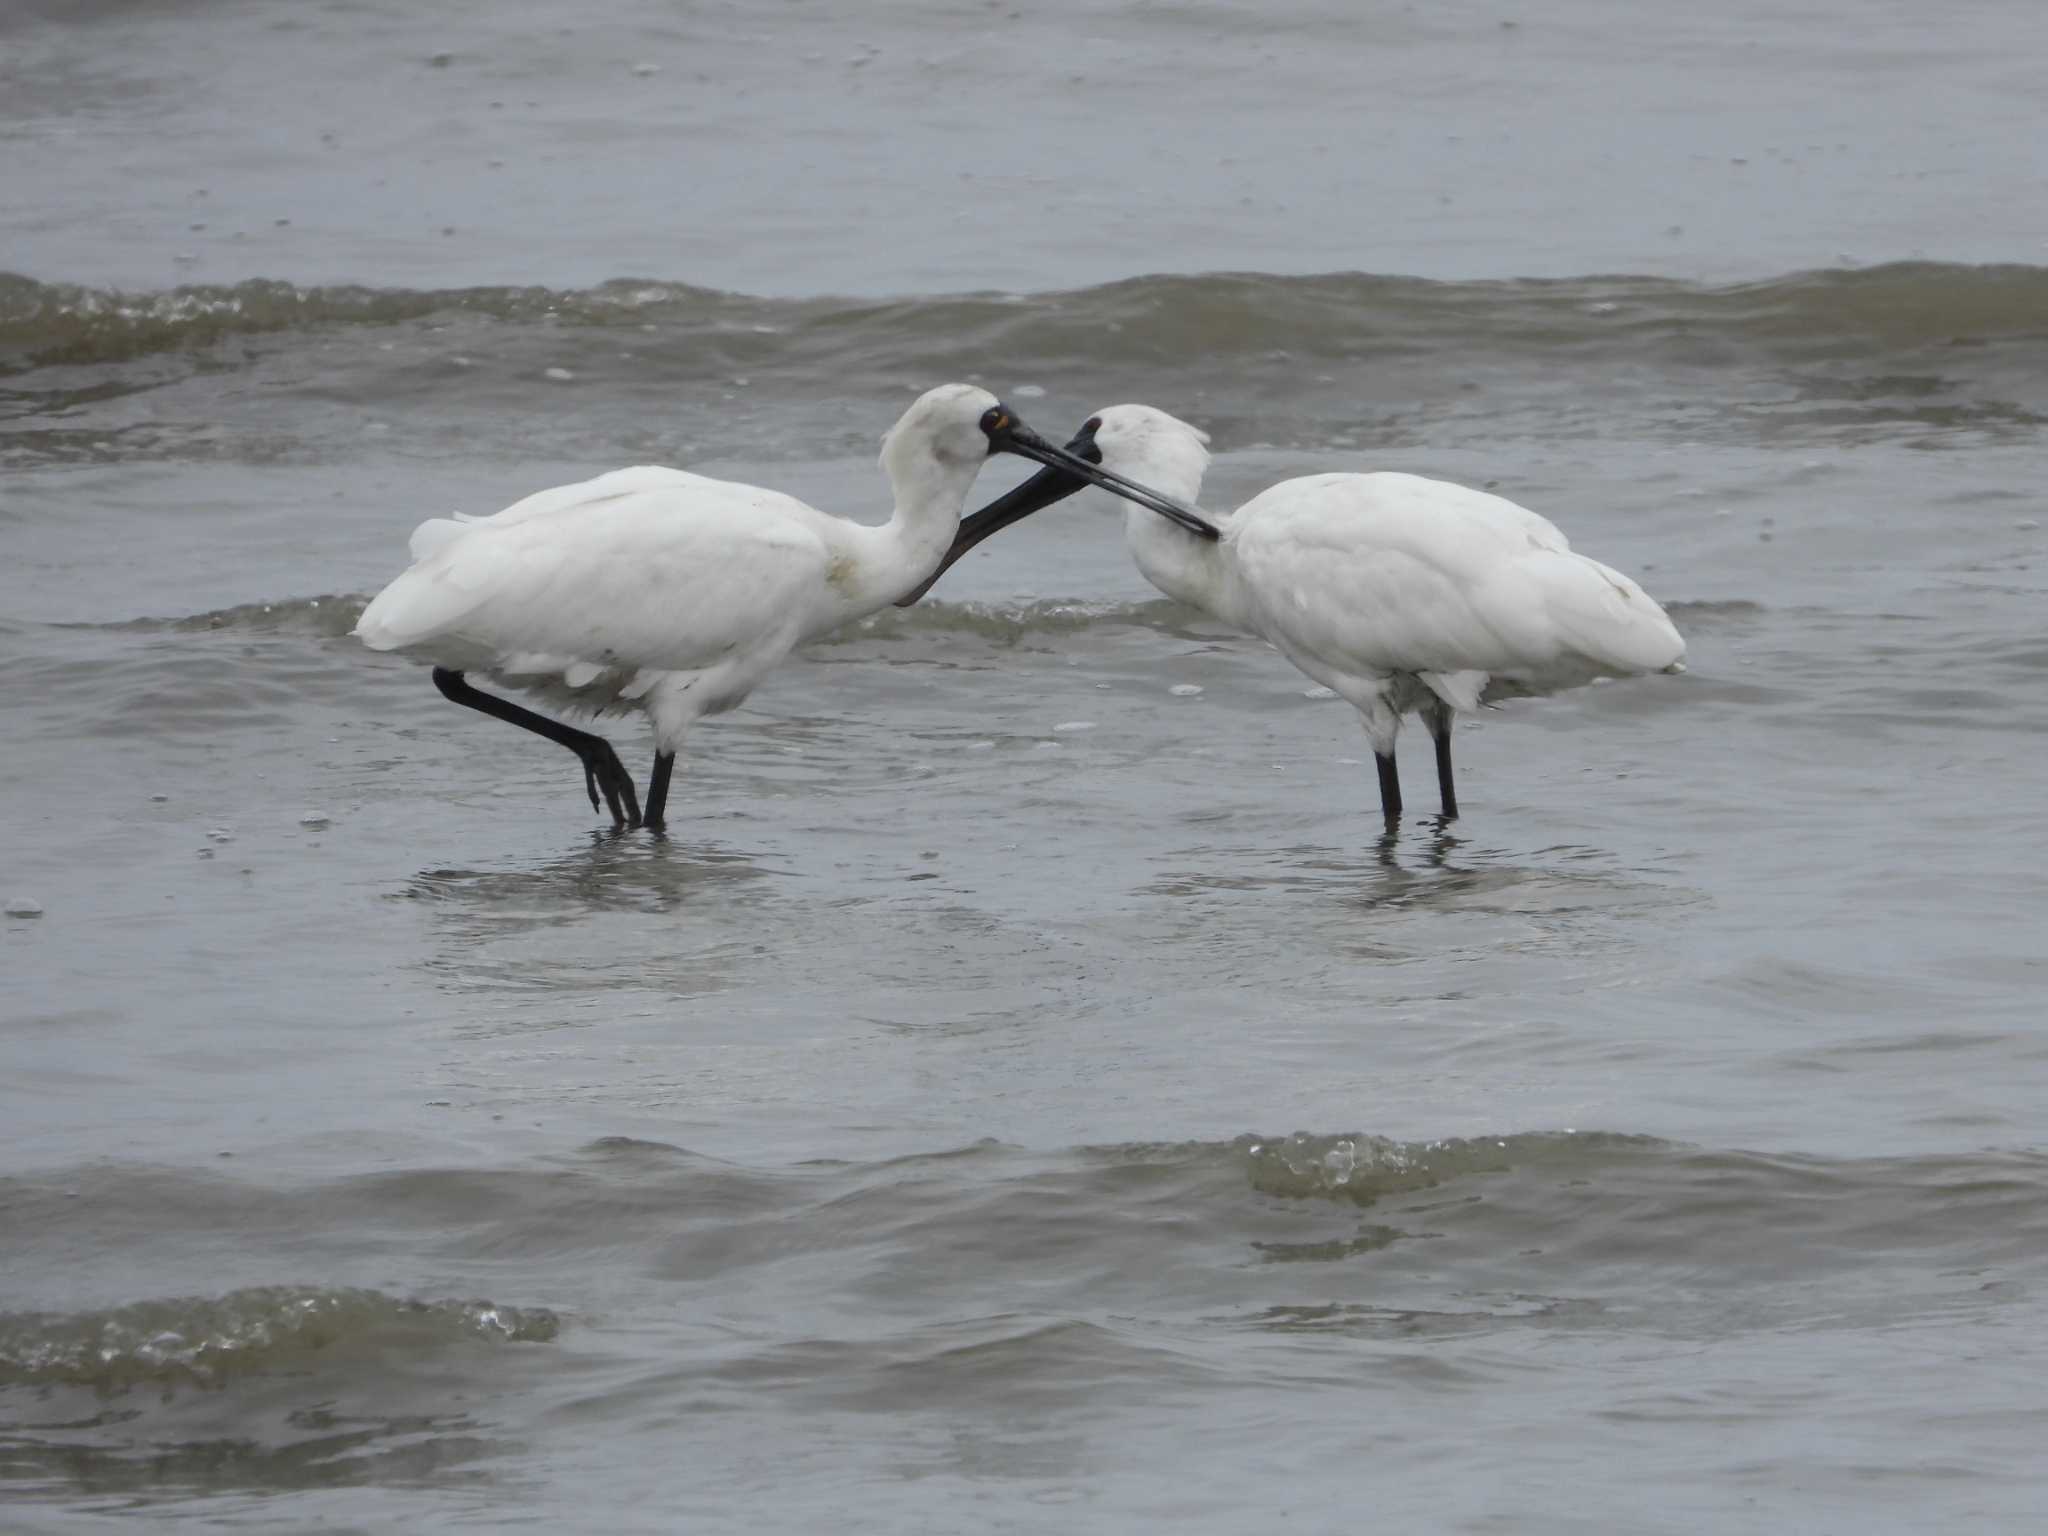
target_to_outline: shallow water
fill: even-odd
[[[567,36],[525,11],[332,6],[273,28],[224,0],[7,22],[0,133],[35,213],[12,230],[0,290],[0,893],[43,908],[0,925],[0,1527],[68,1533],[145,1518],[327,1531],[528,1523],[562,1531],[1243,1529],[1257,1521],[1455,1531],[2031,1530],[2038,1521],[2048,1169],[2041,1152],[2042,624],[2048,281],[2016,182],[2014,11],[1965,9],[1933,39],[1903,6],[1654,20],[1580,3],[1551,23],[1499,13],[1072,7],[992,48],[980,11],[908,7],[872,24],[609,5]],[[1212,506],[1318,469],[1399,467],[1491,486],[1538,509],[1671,606],[1692,670],[1509,705],[1460,730],[1461,823],[1380,833],[1369,751],[1352,715],[1270,653],[1154,596],[1123,556],[1115,510],[1082,497],[983,547],[928,601],[819,644],[693,741],[667,842],[603,832],[563,754],[442,703],[418,668],[346,638],[416,521],[626,462],[673,461],[878,517],[874,440],[918,387],[976,375],[1052,436],[1116,399],[1152,399],[1213,431]],[[1372,80],[1349,138],[1387,190],[1454,178],[1466,209],[1382,223],[1325,159],[1272,153],[1347,58]],[[661,138],[615,97],[696,69],[712,81],[665,97],[676,123],[728,135],[689,241],[617,190],[649,183]],[[1734,196],[1708,142],[1762,135],[1801,95],[1842,145],[1774,197]],[[425,240],[401,225],[469,184],[482,93],[527,89],[498,193]],[[1186,127],[1213,100],[1248,176],[1292,208],[1280,254]],[[1668,200],[1720,209],[1680,243],[1629,242],[1650,179]],[[963,182],[948,147],[976,104],[1005,115]],[[1182,156],[1179,177],[1085,149],[1109,135]],[[1559,177],[1559,144],[1599,136],[1606,175]],[[1074,48],[1125,87],[1113,100],[1063,81]],[[806,164],[800,228],[764,190]],[[1943,136],[1911,133],[1916,99],[1946,90]],[[184,218],[190,180],[236,216]],[[1475,115],[1489,153],[1436,146]],[[320,139],[353,103],[362,141]]]

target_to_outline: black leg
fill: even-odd
[[[1389,754],[1375,754],[1384,816],[1390,826],[1399,820],[1402,810],[1402,802],[1395,756]]]
[[[636,787],[609,742],[593,733],[578,730],[468,685],[462,672],[436,667],[431,675],[438,690],[451,701],[534,732],[576,753],[584,766],[587,788],[594,811],[600,809],[600,790],[617,826],[639,825],[640,811]]]
[[[1434,702],[1423,710],[1424,719],[1434,743],[1443,819],[1447,821],[1455,820],[1459,815],[1455,791],[1451,753],[1451,740],[1453,713],[1449,707],[1439,702]]]
[[[665,828],[665,808],[675,757],[674,753],[657,753],[647,794],[643,825],[654,832]]]

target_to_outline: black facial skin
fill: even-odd
[[[962,520],[955,540],[938,567],[926,581],[895,603],[908,608],[922,598],[952,564],[981,542],[1006,527],[1093,484],[1163,515],[1197,536],[1213,540],[1220,536],[1218,529],[1198,512],[1128,479],[1100,468],[1100,451],[1094,440],[1101,420],[1093,417],[1063,448],[1055,448],[1017,420],[1005,407],[998,406],[985,413],[980,423],[991,444],[991,452],[1007,451],[1042,462],[1047,467],[1003,496]]]

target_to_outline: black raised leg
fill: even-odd
[[[1376,754],[1376,761],[1384,818],[1390,826],[1399,820],[1402,810],[1402,801],[1396,760],[1392,753]]]
[[[639,826],[641,817],[636,787],[609,742],[596,734],[572,728],[509,701],[485,693],[468,684],[462,672],[436,667],[431,675],[438,690],[451,701],[529,730],[573,751],[584,764],[586,787],[594,811],[600,809],[599,792],[618,826]]]
[[[1454,784],[1451,753],[1452,709],[1438,701],[1423,710],[1424,720],[1434,743],[1443,819],[1447,821],[1456,819],[1459,815]]]
[[[665,829],[665,808],[675,757],[674,753],[657,753],[647,793],[643,825],[653,832]]]

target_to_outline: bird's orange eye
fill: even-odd
[[[982,431],[989,433],[1000,432],[1010,427],[1011,420],[1006,410],[999,406],[992,408],[985,413],[981,421]]]

